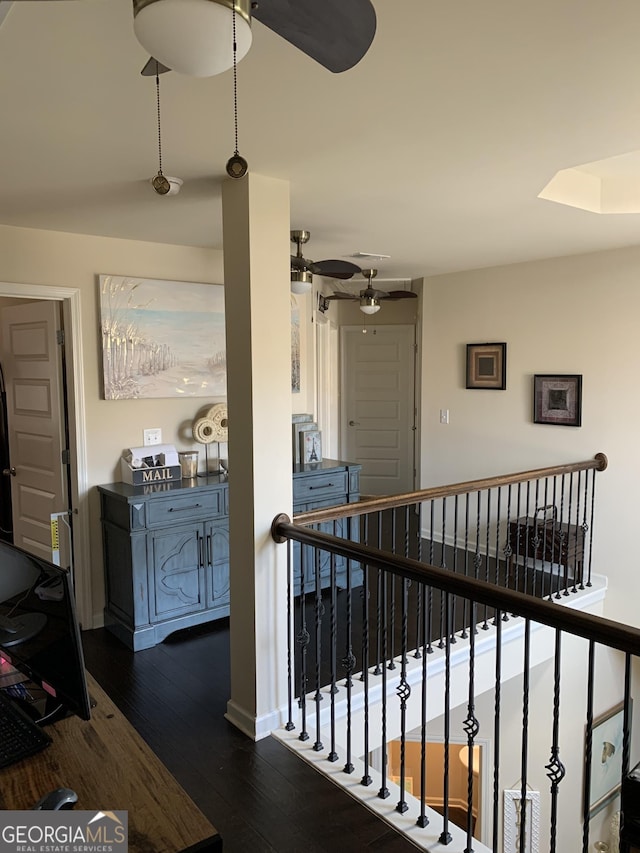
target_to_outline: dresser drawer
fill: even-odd
[[[306,474],[293,479],[293,500],[294,504],[306,502],[325,500],[335,497],[336,503],[343,502],[348,492],[347,471],[341,471],[316,474]]]
[[[182,521],[203,518],[211,518],[223,515],[224,511],[224,490],[214,491],[204,491],[182,494],[166,499],[149,501],[147,508],[147,526],[154,526],[178,523]]]

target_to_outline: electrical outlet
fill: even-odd
[[[145,429],[143,432],[143,442],[144,446],[156,445],[162,443],[162,432],[160,428],[155,428],[153,429]]]

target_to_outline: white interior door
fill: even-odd
[[[342,327],[341,332],[341,414],[342,458],[362,464],[360,490],[362,495],[376,495],[405,493],[414,490],[415,428],[415,325],[366,325],[366,335],[361,327]]]
[[[62,462],[62,452],[66,446],[62,357],[62,348],[58,341],[58,333],[61,328],[60,303],[55,301],[31,302],[2,309],[2,341],[0,355],[4,372],[7,398],[9,450],[11,463],[11,486],[14,538],[15,545],[48,560],[52,560],[51,514],[68,510],[67,466]],[[60,564],[69,566],[69,537],[60,526]]]

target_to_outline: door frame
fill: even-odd
[[[73,562],[78,619],[87,628],[92,627],[92,590],[89,548],[89,493],[86,430],[86,410],[84,390],[84,370],[81,310],[81,291],[77,288],[5,282],[0,282],[0,297],[26,299],[41,301],[61,301],[65,338],[67,397],[69,436],[71,494],[69,496],[74,517]]]

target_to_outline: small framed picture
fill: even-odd
[[[624,703],[620,703],[593,721],[592,730],[592,749],[589,785],[589,812],[590,818],[616,797],[621,787],[624,726]],[[631,707],[629,717],[631,719]]]
[[[506,390],[506,343],[501,343],[481,343],[467,344],[466,361],[466,389]]]
[[[306,430],[300,433],[300,462],[304,464],[316,463],[322,461],[322,455],[321,432],[317,430]]]
[[[582,375],[534,375],[534,423],[580,427],[581,423],[582,385]]]

